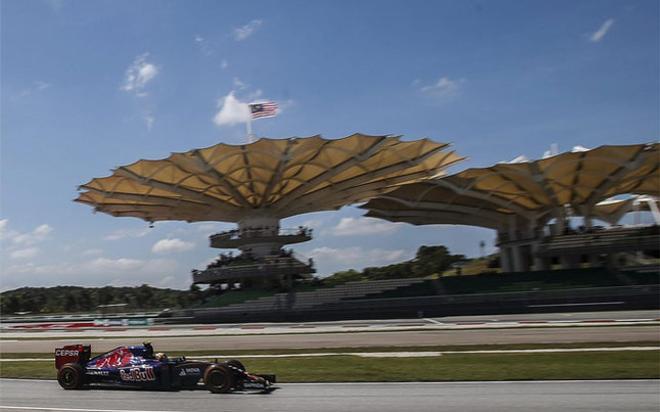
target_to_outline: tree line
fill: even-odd
[[[0,293],[0,310],[3,315],[13,314],[19,312],[42,313],[76,312],[95,311],[104,305],[121,305],[121,310],[160,309],[168,307],[185,307],[198,300],[197,291],[191,291],[155,288],[145,284],[138,287],[115,287],[109,286],[97,288],[90,288],[74,286],[38,287],[25,287]]]
[[[192,285],[189,290],[182,290],[155,288],[144,284],[137,287],[82,287],[76,286],[36,287],[25,287],[0,293],[0,313],[4,315],[26,312],[33,314],[50,313],[93,312],[99,310],[99,306],[110,305],[121,305],[118,311],[128,311],[173,308],[183,308],[199,305],[212,296],[224,292],[213,287],[203,290],[196,285]],[[390,279],[412,277],[421,277],[444,272],[453,264],[465,260],[464,255],[450,253],[446,246],[421,246],[412,260],[380,267],[368,267],[360,271],[354,270],[341,271],[323,279],[315,279],[314,284],[332,286],[350,281]]]
[[[350,269],[350,270],[338,272],[324,279],[323,283],[327,285],[333,285],[351,281],[374,280],[392,279],[414,277],[422,277],[441,273],[450,268],[452,264],[466,260],[465,256],[461,254],[451,254],[447,247],[441,245],[437,246],[422,246],[417,250],[415,258],[411,260],[380,267],[368,267],[360,271]]]

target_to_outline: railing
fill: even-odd
[[[210,236],[211,241],[237,240],[249,238],[277,237],[282,236],[302,236],[311,238],[313,229],[301,226],[297,228],[286,228],[282,229],[276,228],[254,228],[236,229],[215,234]]]
[[[541,243],[538,254],[543,255],[562,250],[570,250],[576,253],[583,253],[598,252],[603,253],[630,250],[657,249],[660,242],[660,231],[657,227],[650,227],[633,229],[629,228],[603,230],[589,233],[571,234],[556,236],[546,239]]]
[[[313,262],[304,263],[292,257],[284,257],[274,256],[267,259],[243,264],[228,265],[211,268],[204,270],[192,270],[193,282],[198,283],[215,280],[222,277],[254,277],[272,275],[279,275],[315,273]]]

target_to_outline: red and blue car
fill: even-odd
[[[172,359],[161,353],[155,354],[151,343],[146,342],[141,346],[120,346],[108,352],[91,358],[91,345],[70,345],[55,349],[55,362],[58,382],[65,389],[80,389],[87,386],[119,386],[160,390],[196,389],[203,387],[214,393],[226,393],[236,391],[255,391],[267,393],[277,388],[273,385],[276,381],[275,375],[255,375],[248,373],[242,363],[237,360],[207,362],[207,361],[188,360],[184,357]]]

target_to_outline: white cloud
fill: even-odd
[[[160,69],[154,64],[148,61],[149,54],[145,53],[135,58],[133,62],[126,71],[124,82],[121,89],[136,96],[136,97],[141,98],[148,96],[146,89],[147,84],[151,82],[159,73]],[[156,118],[153,113],[153,109],[147,106],[146,102],[143,100],[140,106],[142,106],[142,116],[148,131],[151,131],[155,122]]]
[[[281,115],[283,113],[296,105],[296,102],[292,99],[288,99],[284,101],[278,101],[277,115]]]
[[[144,119],[146,123],[148,131],[151,131],[154,123],[155,122],[155,118],[152,114],[149,114],[145,115]]]
[[[9,229],[9,219],[2,219],[0,222],[0,240],[11,242],[15,246],[31,246],[40,242],[44,241],[53,230],[52,226],[45,224],[39,225],[30,232],[23,233]]]
[[[227,68],[229,65],[228,61],[225,59],[224,58],[221,62],[220,66],[223,70]]]
[[[207,237],[213,234],[228,230],[235,228],[235,225],[227,223],[213,222],[203,222],[199,223],[194,223],[187,226],[188,230],[185,232],[179,232],[197,237],[201,234],[203,236]]]
[[[152,248],[152,253],[166,253],[181,252],[190,250],[194,248],[195,244],[191,242],[187,242],[177,238],[173,238],[171,239],[162,239],[155,243]]]
[[[28,87],[20,91],[17,97],[24,97],[29,96],[33,94],[41,92],[51,87],[51,84],[40,80],[36,80]]]
[[[447,77],[441,77],[440,79],[430,85],[422,86],[419,90],[424,93],[440,97],[451,97],[456,95],[461,91],[462,85],[465,81],[465,79],[452,80]],[[419,84],[419,82],[412,82],[415,84]]]
[[[234,76],[233,82],[234,88],[237,90],[242,90],[246,88],[247,86],[248,85],[239,79],[241,78],[235,77]]]
[[[530,161],[529,158],[524,155],[520,155],[509,161],[501,161],[497,163],[512,164],[527,163]]]
[[[8,224],[8,219],[0,219],[0,239],[3,239],[6,233],[7,228]]]
[[[53,230],[53,228],[47,224],[42,224],[30,232],[25,233],[21,233],[14,231],[3,230],[3,238],[11,240],[15,245],[21,245],[26,246],[33,245],[40,242],[44,241]],[[6,219],[4,225],[7,225]]]
[[[364,249],[361,247],[335,248],[325,246],[316,248],[307,253],[311,257],[320,265],[335,266],[339,263],[346,268],[352,267],[358,269],[368,266],[374,266],[387,264],[403,260],[407,252],[401,249],[395,250],[388,250],[376,248],[370,248]]]
[[[158,282],[153,285],[154,286],[164,288],[176,288],[178,283],[176,278],[173,276],[166,276],[163,278]]]
[[[137,259],[124,258],[114,259],[100,257],[83,264],[87,269],[95,273],[106,273],[116,271],[136,270],[144,265],[144,261]]]
[[[247,100],[251,102],[264,102],[267,101],[263,99],[259,100],[263,94],[263,91],[260,89],[256,89],[256,90],[247,95]]]
[[[210,233],[215,233],[221,231],[220,227],[218,223],[202,223],[195,225],[197,230],[197,231],[205,233],[209,232]]]
[[[184,287],[191,281],[187,276],[181,277],[175,260],[167,259],[154,259],[146,260],[126,258],[112,259],[100,257],[94,259],[75,263],[63,263],[39,265],[32,263],[18,264],[3,268],[2,290],[29,285],[47,286],[72,284],[93,286],[101,284],[124,285],[139,285],[145,283],[156,285],[161,285],[166,279],[169,286]],[[171,280],[175,278],[179,280],[176,285]]]
[[[147,84],[156,77],[159,72],[158,67],[147,61],[148,53],[138,56],[126,71],[124,83],[121,89],[130,92],[134,92],[138,97],[146,96],[146,94],[143,90]]]
[[[581,145],[577,145],[572,148],[571,152],[576,153],[589,151],[590,149]]]
[[[38,91],[44,90],[50,87],[51,85],[48,83],[41,81],[36,81],[34,82],[35,88]]]
[[[233,91],[228,94],[229,95],[223,97],[218,103],[219,110],[213,118],[214,123],[219,126],[230,125],[247,122],[250,118],[251,114],[247,103],[239,101],[234,95]]]
[[[602,40],[609,31],[613,25],[615,21],[615,20],[611,18],[603,22],[599,29],[590,35],[592,36],[589,37],[589,41],[594,43],[599,42]]]
[[[103,239],[112,241],[119,240],[127,238],[139,238],[144,236],[149,233],[149,228],[145,228],[141,229],[120,229],[116,230],[105,236]]]
[[[336,236],[354,236],[371,235],[392,233],[398,229],[401,225],[400,223],[395,223],[384,221],[379,219],[364,217],[355,218],[351,217],[344,217],[340,221],[330,232]]]
[[[302,222],[302,226],[313,229],[318,230],[323,227],[324,221],[321,219],[309,219]]]
[[[212,49],[208,43],[208,41],[200,35],[196,35],[193,40],[200,50],[205,56],[209,56],[213,54],[213,50]]]
[[[35,247],[29,247],[31,248],[19,249],[14,251],[10,253],[10,257],[13,259],[24,259],[31,258],[35,256],[39,253],[39,249]]]
[[[99,255],[103,253],[103,250],[101,249],[88,249],[82,252],[82,256],[88,256]]]
[[[244,25],[238,28],[234,29],[233,36],[236,41],[241,41],[246,39],[249,37],[262,25],[263,21],[259,19],[255,19]]]

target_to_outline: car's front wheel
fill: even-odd
[[[214,393],[229,393],[234,386],[234,373],[232,373],[231,369],[225,365],[214,365],[207,369],[204,375],[204,383],[209,390]]]
[[[238,360],[234,359],[225,362],[230,368],[240,372],[245,372],[246,370],[245,366]]]
[[[57,377],[58,382],[61,386],[63,388],[67,390],[75,389],[79,389],[83,387],[84,383],[84,373],[83,369],[80,365],[72,363],[63,365],[59,370]]]

